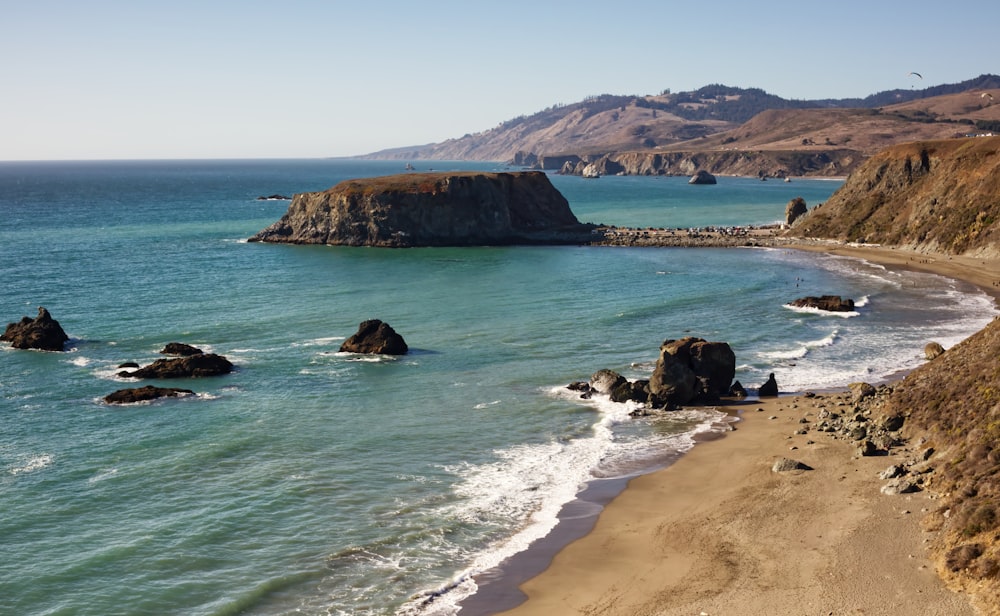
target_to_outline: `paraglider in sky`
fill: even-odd
[[[909,75],[914,75],[922,80],[923,78],[921,74],[916,72],[910,72]]]
[[[981,98],[988,98],[991,102],[994,98],[991,93],[987,92],[985,92],[981,94]]]

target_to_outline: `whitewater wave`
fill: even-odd
[[[842,312],[822,310],[814,307],[804,307],[794,306],[790,304],[784,304],[783,307],[794,312],[828,317],[847,318],[851,318],[860,316],[859,311],[846,311]],[[855,304],[856,308],[859,304]]]
[[[536,541],[548,535],[560,521],[559,515],[566,504],[574,500],[589,481],[616,476],[614,470],[632,469],[633,473],[648,469],[648,464],[643,468],[640,460],[655,451],[658,459],[668,450],[679,456],[693,447],[698,434],[726,429],[725,414],[711,409],[703,409],[671,413],[671,418],[684,424],[687,429],[680,433],[622,443],[614,434],[614,426],[632,420],[629,414],[640,405],[634,402],[614,403],[606,396],[597,396],[582,402],[576,393],[561,386],[549,389],[548,395],[586,404],[600,413],[587,435],[572,440],[553,440],[545,443],[519,445],[494,452],[494,461],[482,464],[465,463],[444,468],[460,479],[453,491],[461,498],[458,503],[447,507],[443,514],[469,524],[487,523],[491,520],[515,521],[522,525],[519,531],[473,557],[468,567],[441,586],[421,593],[396,612],[400,616],[442,616],[455,614],[461,601],[475,593],[477,587],[474,576],[498,566],[510,557],[527,549]],[[576,516],[597,514],[600,506],[591,504],[593,511],[580,511]]]
[[[19,464],[12,465],[9,469],[9,474],[14,475],[19,475],[36,472],[46,468],[52,465],[54,458],[51,454],[40,454],[24,458]]]
[[[813,350],[831,346],[836,343],[840,335],[839,330],[834,330],[823,338],[811,341],[795,343],[798,345],[790,349],[783,349],[771,351],[762,351],[757,354],[764,359],[777,360],[784,360],[801,359],[805,357]]]

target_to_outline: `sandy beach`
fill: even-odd
[[[889,496],[881,493],[880,471],[917,454],[913,443],[883,456],[861,457],[850,442],[812,429],[798,434],[823,411],[850,408],[852,398],[846,393],[789,396],[736,403],[725,408],[741,419],[723,439],[701,443],[668,468],[633,479],[625,490],[604,508],[591,532],[560,550],[546,570],[520,586],[529,599],[504,615],[562,614],[687,616],[746,615],[976,615],[967,596],[947,590],[927,558],[926,545],[929,535],[921,530],[920,519],[934,506],[934,495],[926,492]],[[799,248],[861,258],[891,267],[918,269],[972,282],[997,298],[1000,293],[1000,261],[928,255],[884,248],[810,244]],[[811,470],[773,472],[772,465],[783,457],[805,463]]]

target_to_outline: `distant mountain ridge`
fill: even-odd
[[[438,143],[389,149],[369,154],[362,158],[412,160],[491,160],[547,168],[537,163],[538,159],[572,156],[591,162],[603,156],[626,153],[695,152],[744,149],[820,152],[848,148],[861,156],[850,157],[857,160],[889,145],[909,140],[946,138],[974,131],[1000,128],[1000,75],[985,74],[971,80],[919,89],[892,89],[860,99],[787,100],[756,88],[738,88],[715,84],[688,92],[641,96],[599,95],[571,104],[553,106],[536,113],[504,121],[491,129]],[[787,169],[791,175],[801,170]]]

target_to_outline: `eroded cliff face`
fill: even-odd
[[[907,143],[887,148],[867,160],[826,203],[813,209],[796,221],[789,234],[802,237],[815,237],[890,245],[921,251],[996,257],[1000,253],[1000,137],[971,138]]]
[[[295,195],[288,211],[279,221],[252,237],[249,241],[364,246],[448,246],[574,243],[588,240],[592,226],[581,224],[570,209],[567,201],[542,172],[491,173],[475,172],[415,173],[345,181],[326,191]]]
[[[733,150],[702,151],[701,152],[675,151],[643,152],[618,152],[603,154],[538,156],[524,155],[520,160],[531,160],[534,167],[550,170],[557,170],[566,175],[582,175],[588,167],[597,170],[602,175],[654,175],[689,176],[702,169],[716,175],[753,176],[781,178],[793,176],[832,177],[848,175],[865,157],[855,150],[803,151]]]

